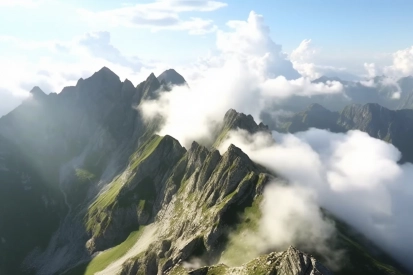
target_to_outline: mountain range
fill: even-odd
[[[403,161],[413,161],[413,152],[409,145],[412,128],[413,110],[390,110],[375,103],[347,106],[340,112],[330,111],[316,103],[304,110],[275,121],[268,119],[258,125],[252,116],[229,109],[214,133],[214,142],[209,147],[195,142],[188,148],[183,147],[174,137],[157,135],[162,118],[148,122],[139,111],[142,102],[158,98],[163,93],[168,93],[175,85],[188,85],[183,77],[171,68],[157,77],[153,74],[136,86],[128,80],[123,81],[106,66],[86,79],[80,79],[74,87],[66,87],[58,94],[46,94],[38,87],[32,88],[30,97],[14,110],[0,119],[0,274],[64,274],[69,275],[94,274],[317,274],[407,274],[406,270],[397,262],[344,222],[326,212],[326,217],[335,223],[339,233],[335,245],[337,249],[345,251],[345,264],[339,269],[327,264],[326,257],[306,246],[289,247],[284,251],[260,251],[260,255],[248,258],[249,248],[244,235],[245,229],[257,233],[264,188],[269,182],[280,177],[253,161],[238,147],[231,145],[223,154],[217,150],[231,130],[242,129],[252,134],[271,135],[271,130],[286,132],[302,131],[312,127],[339,132],[356,129],[366,132],[373,137],[393,143],[403,153]],[[407,96],[403,106],[410,106],[411,96]],[[399,85],[411,85],[410,79],[404,79]]]
[[[339,111],[349,105],[356,104],[364,105],[371,103],[375,103],[392,110],[407,109],[413,108],[413,76],[403,77],[396,81],[385,76],[377,76],[369,80],[363,81],[346,81],[336,77],[331,77],[323,76],[312,81],[312,83],[330,83],[334,81],[341,83],[343,89],[343,93],[325,94],[314,95],[310,97],[296,96],[292,96],[283,100],[273,103],[273,109],[281,109],[294,112],[298,112],[304,109],[311,104],[320,104],[332,111]]]
[[[318,104],[313,104],[304,110],[296,113],[281,117],[278,121],[271,122],[271,129],[281,132],[289,132],[293,133],[301,131],[305,131],[310,128],[327,129],[333,132],[339,132],[343,133],[349,130],[359,130],[367,133],[372,137],[383,140],[392,144],[402,153],[402,162],[413,162],[413,149],[410,142],[413,137],[413,109],[391,110],[375,103],[369,103],[364,105],[354,104],[347,106],[340,112],[334,112],[329,110]]]

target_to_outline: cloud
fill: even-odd
[[[311,39],[304,39],[296,49],[294,49],[290,55],[290,59],[292,62],[295,69],[300,72],[301,75],[314,79],[321,77],[323,75],[317,71],[316,65],[313,62],[314,57],[317,53],[317,51],[311,44]]]
[[[294,135],[273,133],[276,143],[263,142],[262,133],[251,136],[243,130],[232,132],[229,139],[220,147],[220,151],[224,151],[231,142],[242,149],[255,161],[267,167],[287,180],[291,187],[286,187],[287,194],[298,194],[302,187],[309,194],[310,198],[317,206],[322,207],[352,226],[413,271],[413,266],[410,260],[411,248],[413,246],[412,223],[408,213],[413,206],[413,188],[411,184],[413,177],[413,165],[409,163],[402,165],[398,164],[401,154],[394,146],[383,141],[372,138],[365,133],[358,131],[350,131],[345,134],[337,134],[322,130],[311,129]],[[317,208],[311,208],[313,204],[309,203],[311,215],[317,215]],[[295,203],[307,203],[306,196],[296,196],[303,201]],[[319,225],[313,226],[326,226],[322,220],[318,220]],[[277,209],[270,207],[273,212]]]
[[[220,260],[224,263],[231,266],[235,266],[243,264],[263,254],[275,251],[283,251],[292,245],[309,253],[316,252],[322,261],[326,263],[331,269],[338,270],[345,262],[345,251],[340,249],[335,248],[337,237],[335,223],[324,215],[318,204],[316,192],[308,188],[297,186],[287,185],[285,181],[277,180],[267,184],[263,194],[263,199],[259,207],[262,214],[260,218],[251,217],[250,221],[254,226],[244,229],[240,232],[229,235],[231,245],[228,249],[233,252],[223,256]]]
[[[20,104],[22,100],[23,100],[29,96],[28,94],[13,94],[11,93],[7,90],[3,88],[0,88],[0,99],[1,97],[0,104],[0,117],[4,114],[6,114]]]
[[[300,77],[300,74],[293,68],[292,63],[288,60],[287,55],[282,52],[282,47],[274,42],[271,38],[269,28],[265,23],[263,16],[251,11],[248,17],[247,21],[230,21],[226,24],[233,30],[232,32],[218,31],[217,36],[217,48],[224,54],[228,56],[236,56],[242,59],[250,59],[255,58],[254,62],[258,64],[261,63],[262,69],[267,75],[265,77],[274,77],[282,75],[288,79],[295,79]]]
[[[402,50],[396,51],[393,55],[393,62],[392,66],[385,68],[385,72],[392,73],[397,73],[402,76],[408,76],[413,75],[413,46],[410,47]]]
[[[230,108],[259,117],[261,111],[275,101],[279,101],[294,95],[305,97],[322,94],[334,94],[341,93],[343,88],[339,82],[313,83],[307,78],[299,78],[290,80],[282,74],[292,75],[292,65],[281,52],[281,46],[277,45],[270,37],[269,27],[265,25],[261,15],[251,12],[247,21],[232,21],[228,24],[232,27],[228,32],[221,31],[217,32],[217,54],[203,60],[201,65],[194,69],[199,72],[195,80],[189,82],[190,87],[176,87],[169,93],[162,93],[159,99],[142,104],[141,111],[149,120],[158,114],[165,118],[165,124],[160,131],[160,134],[168,134],[173,136],[185,145],[189,145],[194,140],[207,143],[211,141],[213,131],[218,121],[221,121],[224,115]]]
[[[323,256],[327,264],[330,268],[337,269],[343,264],[344,251],[335,249],[334,245],[336,238],[336,231],[334,223],[323,215],[317,202],[317,194],[310,189],[297,186],[288,186],[277,183],[271,183],[266,188],[264,192],[264,199],[261,206],[262,216],[259,226],[259,235],[262,240],[261,245],[268,250],[279,251],[285,250],[291,245],[297,246],[306,251],[314,251]]]
[[[385,73],[373,63],[368,63],[370,64],[365,63],[364,66],[367,72],[367,77],[365,80],[361,80],[360,83],[362,85],[369,88],[375,88],[378,94],[383,94],[391,99],[396,100],[400,99],[402,94],[402,90],[398,82],[398,78],[393,75],[388,76],[383,74]]]
[[[391,54],[392,58],[392,64],[387,66],[378,66],[374,63],[365,63],[364,66],[367,73],[368,77],[373,77],[381,75],[385,75],[396,80],[402,77],[411,76],[413,75],[413,46],[412,46],[405,49],[399,50]]]
[[[154,2],[133,5],[106,11],[102,11],[96,12],[83,9],[77,11],[84,19],[94,24],[98,21],[99,25],[108,24],[115,26],[121,26],[137,28],[147,28],[153,31],[166,30],[174,30],[187,31],[191,34],[196,35],[200,35],[216,31],[217,27],[212,20],[208,20],[196,17],[191,17],[188,19],[182,19],[180,16],[181,13],[194,12],[210,12],[227,6],[226,3],[217,1],[197,0],[192,1],[182,0],[159,0]]]
[[[19,57],[12,57],[4,56],[0,57],[0,72],[3,78],[0,84],[2,96],[2,107],[0,111],[0,116],[5,114],[19,105],[23,99],[27,97],[29,92],[33,86],[38,86],[47,93],[53,92],[58,93],[66,86],[75,85],[79,78],[86,78],[104,66],[109,67],[119,75],[122,81],[127,78],[136,84],[145,79],[151,72],[160,73],[168,67],[164,64],[148,61],[144,61],[135,56],[125,56],[110,42],[110,32],[91,32],[68,41],[28,41],[13,37],[3,36],[0,40],[5,43],[9,43],[23,54]],[[37,50],[47,51],[47,58],[33,54]]]
[[[133,57],[129,58],[122,55],[119,50],[112,45],[110,41],[111,39],[110,33],[105,31],[101,31],[99,32],[92,32],[86,34],[76,41],[78,45],[83,47],[87,49],[88,53],[93,56],[99,58],[103,58],[113,63],[128,67],[134,70],[138,71],[142,68],[142,64],[138,57]]]
[[[322,76],[334,77],[338,77],[344,80],[351,81],[358,80],[357,76],[350,73],[346,68],[324,65],[316,64],[320,53],[320,49],[314,47],[311,39],[304,39],[297,48],[292,51],[290,55],[290,59],[292,63],[294,68],[303,76],[307,77],[313,80],[321,77]]]
[[[367,72],[367,76],[370,78],[373,78],[378,75],[378,69],[374,63],[364,63],[364,67]]]

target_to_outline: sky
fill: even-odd
[[[160,73],[165,69],[172,67],[184,72],[186,68],[204,65],[205,60],[220,53],[216,38],[220,33],[234,30],[234,22],[246,21],[252,12],[262,16],[270,38],[294,65],[295,69],[303,76],[314,78],[323,75],[335,75],[352,80],[364,75],[373,76],[393,66],[404,75],[409,75],[413,69],[413,37],[409,35],[413,26],[409,11],[413,10],[413,2],[400,0],[326,1],[317,0],[271,1],[257,0],[229,1],[188,0],[102,1],[20,0],[0,0],[0,72],[4,79],[0,85],[0,96],[4,99],[0,106],[0,116],[17,105],[33,86],[40,86],[46,93],[59,92],[65,86],[75,84],[78,78],[89,76],[103,66],[108,66],[123,78],[128,78],[136,84],[145,79],[150,72]],[[190,79],[193,71],[184,76]],[[401,51],[399,60],[394,55]]]

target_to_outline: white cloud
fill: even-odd
[[[413,75],[413,46],[410,47],[402,50],[396,51],[393,55],[393,65],[385,69],[385,70],[398,73],[402,76],[406,76]]]
[[[325,65],[320,65],[318,61],[320,53],[320,49],[314,47],[311,39],[304,39],[296,49],[294,49],[290,55],[290,59],[294,67],[300,74],[313,80],[318,78],[322,76],[334,77],[338,77],[344,80],[353,81],[359,78],[355,75],[351,74],[346,68],[341,67],[337,67]]]
[[[134,5],[106,11],[102,11],[96,12],[83,9],[78,10],[84,19],[91,23],[100,25],[105,24],[109,24],[115,26],[122,26],[138,28],[147,28],[153,31],[166,30],[176,30],[187,31],[191,34],[196,35],[204,34],[215,31],[217,28],[213,21],[195,17],[191,17],[188,19],[182,19],[180,16],[181,13],[190,12],[210,12],[227,6],[225,2],[202,0],[187,1],[185,0],[159,0],[154,2]]]
[[[274,77],[282,75],[288,79],[295,79],[301,76],[293,67],[286,54],[283,53],[281,45],[276,44],[270,37],[270,28],[265,24],[264,17],[252,11],[249,15],[247,21],[230,21],[226,24],[234,31],[226,32],[221,30],[217,34],[217,47],[220,52],[228,57],[236,57],[250,62],[254,66],[261,66],[262,73],[266,73],[265,77]]]
[[[377,66],[373,63],[364,63],[364,67],[367,72],[367,76],[370,78],[373,78],[379,74],[378,71],[378,70]]]
[[[156,101],[149,101],[140,108],[149,119],[155,115],[162,115],[166,121],[164,126],[159,133],[172,135],[185,145],[189,145],[194,140],[210,142],[211,135],[217,121],[221,121],[225,113],[231,108],[258,117],[263,109],[274,101],[278,101],[294,95],[308,97],[314,95],[324,94],[341,93],[343,86],[338,82],[321,83],[315,84],[306,78],[298,78],[290,81],[280,73],[293,76],[292,72],[298,73],[293,69],[291,64],[281,52],[281,46],[277,45],[270,37],[269,27],[265,25],[261,15],[251,12],[247,21],[233,21],[229,23],[231,30],[227,32],[221,31],[217,32],[217,44],[218,54],[204,60],[201,66],[196,68],[199,72],[195,81],[189,82],[189,87],[178,87],[169,93],[165,93]]]
[[[382,68],[378,68],[374,63],[364,63],[364,67],[367,72],[367,76],[365,80],[360,81],[360,84],[366,87],[372,88],[376,88],[379,94],[388,91],[390,88],[390,94],[386,95],[390,98],[396,100],[400,99],[402,94],[402,90],[397,80],[400,78],[392,73],[389,75],[384,75],[385,73]]]
[[[263,143],[263,134],[250,135],[244,131],[231,132],[230,138],[221,146],[220,151],[224,151],[230,143],[240,147],[244,151],[255,161],[269,168],[289,181],[292,193],[304,188],[319,207],[323,207],[358,230],[412,270],[413,268],[410,259],[411,247],[413,246],[412,221],[408,218],[410,210],[413,206],[413,188],[411,184],[413,177],[413,165],[409,163],[402,165],[397,164],[401,154],[394,146],[383,141],[372,138],[365,133],[357,131],[350,131],[346,134],[336,134],[323,130],[310,129],[306,132],[302,132],[295,135],[274,133],[274,138],[277,142],[269,142]],[[302,203],[307,203],[308,197],[298,196]],[[312,215],[317,215],[317,209],[310,208]],[[318,220],[319,226],[325,226],[323,221]]]
[[[374,63],[364,64],[366,70],[369,77],[373,77],[378,76],[383,74],[394,79],[398,79],[402,77],[409,76],[413,75],[413,46],[409,47],[395,52],[395,53],[391,54],[392,58],[392,64],[387,66],[378,66]]]
[[[323,75],[317,71],[316,65],[313,63],[314,56],[318,51],[311,46],[311,39],[304,39],[296,49],[294,49],[290,55],[291,60],[295,69],[300,72],[301,75],[314,79],[321,77]]]
[[[315,251],[322,255],[330,268],[339,268],[343,263],[343,251],[334,249],[333,246],[336,236],[335,226],[333,222],[324,217],[317,202],[317,195],[312,189],[296,186],[290,186],[282,185],[276,182],[268,185],[264,192],[264,199],[261,206],[262,216],[259,226],[259,232],[262,239],[260,245],[269,250],[285,250],[291,245],[297,246],[306,251]]]

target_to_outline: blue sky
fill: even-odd
[[[159,72],[167,67],[186,68],[191,64],[222,54],[222,48],[217,47],[218,35],[222,33],[239,31],[239,27],[230,27],[232,21],[246,22],[252,11],[262,16],[266,26],[261,26],[255,31],[271,40],[263,43],[278,43],[301,75],[314,77],[322,74],[337,75],[341,77],[366,74],[365,63],[369,65],[368,75],[396,69],[406,75],[413,71],[413,44],[411,12],[413,8],[413,2],[406,0],[296,0],[292,1],[238,0],[153,0],[120,2],[112,0],[99,1],[61,0],[0,0],[0,63],[0,72],[7,76],[8,82],[0,85],[0,96],[5,97],[5,93],[23,96],[30,85],[40,85],[47,92],[59,92],[63,86],[73,84],[78,77],[85,77],[102,65],[114,66],[121,76],[131,78],[136,82],[141,80],[151,71]],[[234,49],[239,46],[235,42]]]
[[[315,44],[323,49],[324,55],[332,58],[334,62],[340,62],[340,55],[352,55],[356,57],[365,55],[367,59],[374,53],[390,53],[407,47],[413,44],[413,38],[410,34],[413,27],[411,16],[413,8],[413,2],[405,0],[336,0],[330,1],[314,0],[310,1],[306,0],[282,1],[246,0],[240,1],[230,0],[225,2],[228,6],[209,12],[197,12],[181,13],[183,19],[193,16],[200,16],[212,20],[220,28],[225,28],[225,23],[230,20],[244,20],[251,10],[263,15],[272,32],[272,37],[277,43],[282,44],[285,51],[290,52],[304,39],[312,39]],[[128,54],[133,54],[150,58],[165,57],[164,43],[169,44],[168,51],[178,58],[174,61],[179,61],[186,56],[192,57],[201,54],[214,46],[214,34],[199,36],[193,36],[183,31],[164,31],[153,33],[151,31],[117,27],[113,28],[105,26],[87,26],[76,14],[76,9],[83,8],[94,11],[100,11],[118,8],[123,5],[116,1],[92,1],[71,1],[67,3],[54,1],[49,1],[34,8],[24,8],[18,5],[10,7],[0,7],[0,35],[9,35],[31,40],[48,40],[53,39],[68,40],[77,35],[93,30],[111,30],[113,44]],[[152,1],[129,1],[126,5],[148,3]],[[131,43],[125,43],[126,39]]]

